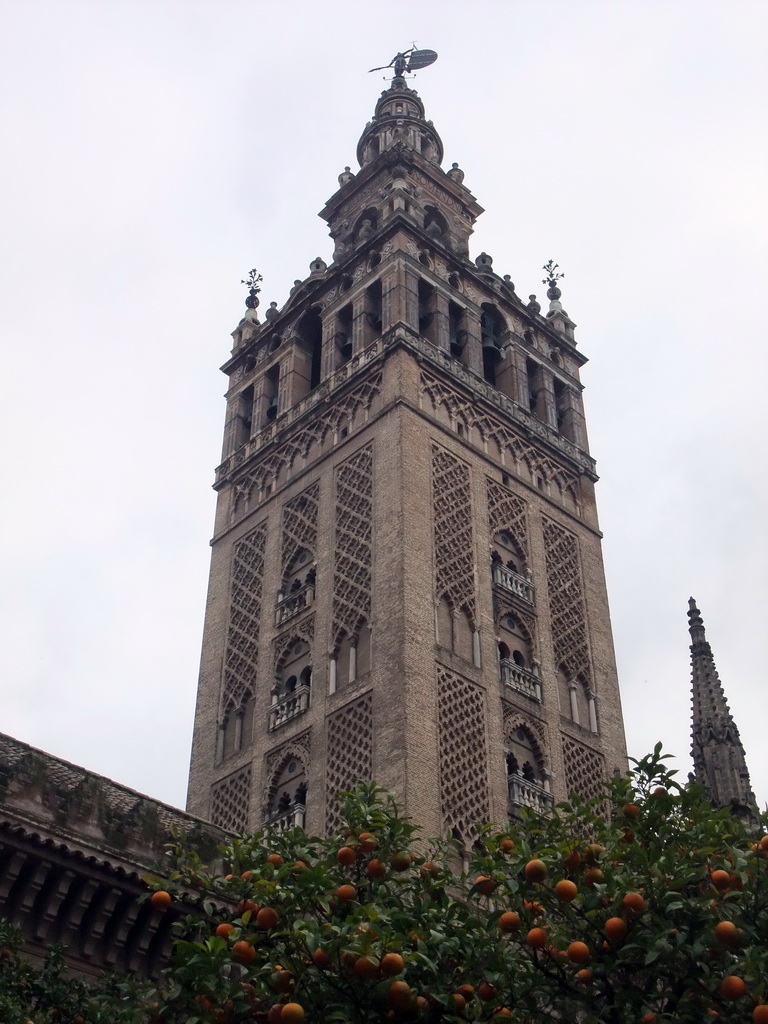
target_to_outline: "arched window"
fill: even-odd
[[[528,570],[525,553],[521,545],[510,531],[504,530],[494,534],[491,561],[493,583],[502,589],[533,605],[533,588]]]
[[[275,682],[272,693],[272,705],[270,710],[269,727],[272,731],[305,711],[309,708],[312,674],[311,650],[306,641],[296,638],[287,649],[277,667]]]
[[[219,722],[216,758],[217,763],[244,749],[249,749],[252,743],[253,735],[253,718],[255,701],[250,691],[246,690],[238,703],[230,699]]]
[[[500,675],[503,684],[536,701],[541,701],[541,685],[538,664],[534,657],[532,639],[527,629],[516,614],[503,610],[497,624],[499,638],[498,643]]]
[[[285,570],[277,600],[276,623],[278,624],[309,607],[314,601],[316,589],[316,564],[313,552],[307,548],[300,548],[293,556]]]
[[[447,236],[448,230],[448,225],[444,216],[433,206],[425,206],[424,224],[424,228],[427,234],[432,238],[443,239]]]
[[[514,808],[529,807],[538,811],[547,810],[552,804],[552,799],[549,789],[549,777],[539,745],[530,729],[523,724],[519,724],[507,738],[505,752],[506,768],[510,801]]]
[[[481,335],[484,375],[486,381],[496,386],[499,367],[503,357],[503,340],[507,332],[507,325],[503,317],[495,307],[488,303],[484,303],[481,308]]]
[[[290,752],[282,760],[273,775],[269,786],[265,811],[265,819],[271,826],[283,829],[295,826],[304,827],[306,819],[307,791],[306,768],[300,757]]]
[[[298,322],[296,330],[299,341],[296,351],[295,380],[292,399],[294,404],[300,401],[319,385],[321,378],[323,333],[320,307],[311,307]]]

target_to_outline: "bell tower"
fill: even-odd
[[[317,257],[280,309],[274,302],[259,321],[256,277],[224,371],[229,381],[223,457],[214,479],[218,498],[188,797],[188,810],[236,832],[269,821],[322,831],[336,824],[338,793],[371,777],[390,790],[429,834],[448,833],[470,844],[477,822],[506,820],[524,807],[545,808],[571,791],[598,797],[602,779],[626,769],[626,753],[594,496],[595,464],[588,451],[579,372],[586,359],[576,347],[573,322],[563,309],[556,264],[547,264],[548,312],[532,297],[524,302],[486,254],[469,259],[469,238],[481,210],[457,164],[443,171],[443,145],[418,96],[398,73],[382,96],[358,143],[358,173],[346,168],[322,213],[335,245],[330,266]]]

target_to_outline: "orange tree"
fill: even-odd
[[[768,1022],[768,836],[724,811],[714,811],[696,786],[678,786],[658,749],[636,765],[631,778],[611,781],[602,803],[570,800],[545,817],[526,814],[518,824],[482,830],[467,871],[455,871],[458,853],[447,844],[423,842],[389,796],[370,784],[345,797],[343,829],[330,839],[311,838],[302,831],[260,832],[234,841],[223,852],[223,872],[211,874],[183,843],[171,850],[173,869],[149,880],[155,905],[188,905],[171,965],[155,987],[121,981],[79,1003],[84,1024],[245,1024],[420,1022],[537,1022],[552,1018],[612,1024],[721,1020]]]

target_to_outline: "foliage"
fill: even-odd
[[[172,963],[156,988],[134,989],[128,981],[81,999],[77,1012],[87,1024],[246,1024],[326,1024],[524,1022],[571,1018],[585,1024],[664,1021],[694,1024],[718,1015],[722,1021],[768,1021],[768,973],[768,838],[725,811],[714,811],[696,786],[678,786],[659,748],[636,765],[632,778],[612,780],[604,802],[560,804],[548,817],[529,814],[503,830],[484,828],[466,873],[454,870],[462,855],[448,843],[424,843],[415,826],[400,816],[392,798],[370,783],[345,797],[343,831],[328,840],[308,836],[300,829],[243,836],[222,852],[228,875],[210,874],[184,842],[170,850],[174,870],[150,883],[195,909],[182,923]],[[12,997],[35,1024],[51,1019],[51,1000],[24,1003],[17,983]],[[72,999],[59,1015],[60,1024],[75,1022]],[[17,961],[15,953],[0,963],[0,981]],[[9,1010],[1,1020],[24,1020]]]

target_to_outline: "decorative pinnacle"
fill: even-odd
[[[245,304],[248,309],[255,310],[259,305],[258,295],[261,290],[260,285],[263,279],[261,273],[260,275],[255,267],[249,271],[247,278],[241,280],[241,284],[247,285],[249,293],[246,299]]]
[[[548,285],[547,296],[551,300],[555,300],[561,298],[561,291],[557,285],[558,280],[563,279],[566,274],[557,272],[560,266],[551,259],[542,267],[547,275],[541,282]]]
[[[705,641],[706,636],[702,617],[700,612],[693,597],[689,599],[688,620],[689,618],[689,632],[694,643]]]

